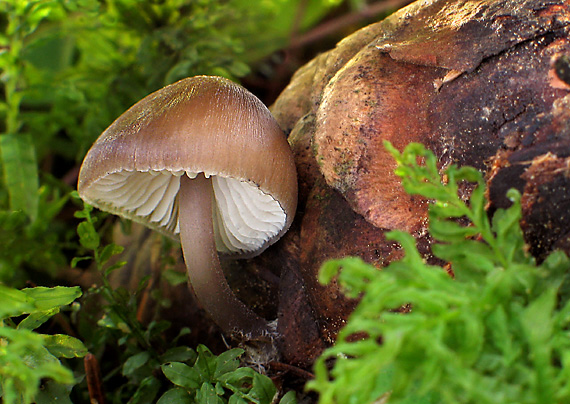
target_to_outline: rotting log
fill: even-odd
[[[502,0],[448,1],[436,0],[415,2],[380,22],[360,30],[300,69],[271,109],[286,133],[295,152],[300,188],[298,213],[290,235],[257,259],[245,264],[262,267],[277,258],[290,274],[281,278],[279,311],[283,336],[282,354],[285,361],[307,366],[333,338],[354,307],[334,283],[326,287],[317,283],[317,274],[324,260],[355,254],[380,267],[401,256],[397,246],[385,240],[384,232],[398,228],[412,233],[428,259],[430,239],[426,232],[426,200],[406,195],[393,171],[395,165],[382,146],[385,139],[402,148],[411,141],[421,142],[436,153],[441,167],[453,164],[474,166],[486,173],[489,186],[489,210],[508,206],[506,191],[514,186],[522,193],[524,233],[531,252],[540,260],[555,247],[570,252],[570,43],[570,4],[562,0]],[[295,289],[285,282],[294,277]],[[298,327],[309,327],[307,334]]]

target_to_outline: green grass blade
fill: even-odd
[[[5,134],[0,136],[0,152],[4,177],[4,182],[9,195],[10,205],[10,209],[16,211],[20,210],[26,213],[33,222],[36,218],[38,213],[38,191],[39,185],[37,164],[34,145],[30,136],[26,134]]]

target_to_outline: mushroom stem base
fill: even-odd
[[[211,179],[206,178],[202,172],[194,179],[190,179],[185,175],[181,176],[179,195],[180,240],[191,286],[197,298],[204,308],[225,333],[230,334],[239,333],[249,337],[256,337],[266,335],[269,331],[268,322],[256,314],[235,296],[228,284],[221,267],[215,244],[212,217],[212,211],[213,191]]]

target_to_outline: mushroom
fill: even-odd
[[[233,294],[221,268],[218,253],[248,258],[259,254],[283,235],[292,222],[297,202],[297,181],[293,156],[285,135],[263,103],[244,88],[224,78],[207,76],[198,76],[181,80],[149,95],[134,105],[106,129],[89,150],[80,169],[78,191],[84,201],[98,208],[141,223],[166,235],[180,240],[191,286],[198,299],[215,322],[227,333],[239,332],[250,337],[263,336],[270,332],[269,322],[256,314]]]

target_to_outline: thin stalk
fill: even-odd
[[[189,278],[192,288],[199,301],[215,322],[228,334],[239,332],[252,337],[265,335],[268,331],[268,322],[256,314],[235,296],[228,284],[220,264],[215,244],[212,217],[213,192],[211,180],[200,173],[195,179],[190,179],[184,174],[181,178],[179,194],[179,204],[180,238]]]

